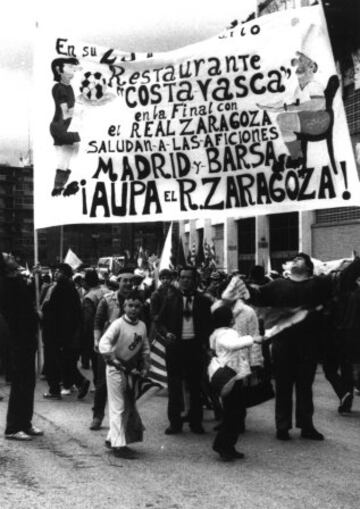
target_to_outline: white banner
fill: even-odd
[[[41,228],[59,224],[152,221],[222,216],[244,217],[263,214],[360,204],[359,182],[339,89],[339,84],[321,8],[316,6],[273,14],[239,25],[203,42],[158,55],[128,53],[71,40],[60,35],[53,37],[40,30],[35,55],[34,86],[35,228]]]

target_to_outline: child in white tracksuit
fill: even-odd
[[[260,337],[253,338],[252,336],[241,336],[232,328],[233,322],[233,314],[231,309],[226,306],[222,306],[213,311],[213,318],[215,330],[210,337],[210,348],[215,352],[217,362],[222,367],[226,366],[234,370],[235,374],[232,380],[229,382],[232,386],[231,390],[225,395],[221,395],[223,410],[223,418],[213,444],[213,450],[219,453],[221,458],[226,461],[244,457],[244,455],[236,450],[235,447],[244,419],[246,411],[242,391],[242,379],[248,376],[251,372],[246,349],[254,344],[254,341],[260,341]],[[209,377],[214,375],[209,371]]]
[[[145,377],[150,366],[150,348],[145,323],[138,319],[142,305],[140,294],[133,291],[126,299],[124,303],[124,315],[113,322],[100,339],[99,350],[103,356],[107,365],[106,370],[106,380],[108,393],[109,413],[109,430],[107,441],[116,456],[127,459],[134,459],[134,452],[126,446],[126,441],[124,423],[124,414],[126,410],[126,404],[125,391],[129,380],[125,371],[129,372],[132,368],[136,368]]]

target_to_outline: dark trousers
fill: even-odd
[[[52,394],[59,394],[61,389],[61,382],[65,388],[69,389],[73,385],[80,387],[85,380],[85,379],[78,369],[77,364],[79,357],[79,351],[66,344],[62,345],[60,342],[49,340],[44,341],[44,346],[46,362],[46,376],[49,387],[49,392]]]
[[[311,345],[307,344],[308,340],[305,336],[301,337],[296,333],[291,331],[292,327],[282,333],[274,341],[272,347],[273,369],[275,384],[275,416],[276,428],[279,430],[287,430],[292,428],[293,392],[295,390],[296,403],[295,416],[296,426],[300,428],[309,428],[313,427],[313,416],[314,410],[312,388],[316,372],[317,361],[317,357],[315,352]]]
[[[102,419],[104,418],[105,408],[107,400],[106,372],[106,365],[104,360],[101,354],[96,354],[96,378],[95,387],[93,411],[93,417],[96,417]]]
[[[213,443],[213,447],[216,451],[231,452],[235,446],[239,435],[243,427],[244,420],[246,415],[246,409],[244,403],[242,380],[238,380],[234,385],[230,393],[226,396],[222,398],[223,413],[221,425]]]
[[[34,402],[35,378],[35,351],[31,349],[27,350],[21,350],[12,352],[12,378],[10,394],[8,405],[5,434],[11,434],[20,431],[26,431],[31,427],[33,414]]]
[[[82,375],[77,366],[79,358],[79,351],[68,346],[63,346],[61,360],[62,358],[62,363],[61,367],[63,387],[67,389],[71,388],[74,385],[79,388],[85,381],[85,377]]]
[[[182,419],[181,414],[183,410],[184,404],[183,384],[185,382],[190,398],[190,406],[188,416],[190,427],[196,427],[201,425],[203,416],[201,388],[202,383],[203,361],[202,354],[197,340],[178,340],[175,345],[168,346],[166,352],[166,359],[168,386],[168,418],[171,426],[177,428],[181,428],[182,424]]]
[[[93,376],[93,382],[94,386],[96,386],[97,380],[97,373],[98,353],[93,350],[90,355],[91,365],[92,372]]]
[[[323,355],[323,369],[325,377],[330,383],[339,399],[342,399],[347,392],[353,394],[354,384],[352,368],[352,364],[349,353],[347,352],[345,344],[339,344],[335,341],[329,341],[329,344],[325,344]]]

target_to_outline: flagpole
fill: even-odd
[[[43,365],[43,360],[42,339],[41,328],[39,324],[38,326],[37,335],[38,339],[37,358],[37,365],[36,369],[38,374],[40,373]],[[34,274],[35,290],[35,299],[36,309],[39,315],[40,311],[40,293],[39,274],[36,269]],[[39,264],[38,247],[38,232],[36,228],[34,228],[34,264],[37,268]]]
[[[61,262],[63,262],[63,253],[64,235],[64,227],[62,224],[60,227],[60,243],[59,260]]]

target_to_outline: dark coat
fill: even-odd
[[[343,329],[345,333],[346,343],[346,347],[348,350],[351,362],[356,363],[360,363],[360,288],[355,289],[349,297],[346,309],[344,314]]]
[[[45,341],[54,341],[62,345],[66,344],[75,348],[80,348],[80,338],[82,318],[82,313],[80,297],[71,279],[57,282],[55,288],[53,289],[49,300],[45,299],[42,310],[43,312],[43,329]]]
[[[28,349],[35,350],[37,347],[37,333],[38,317],[35,308],[33,296],[31,289],[19,275],[15,277],[6,277],[2,278],[2,297],[0,300],[0,312],[7,326],[8,338],[10,348],[19,349]]]
[[[173,333],[176,337],[175,343],[181,341],[182,334],[183,314],[183,296],[181,292],[175,288],[172,288],[166,299],[165,303],[162,307],[156,321],[158,327],[164,335],[168,332]],[[197,290],[194,294],[193,305],[193,314],[195,338],[201,348],[208,348],[209,337],[212,331],[212,320],[210,308],[211,304],[210,300],[199,292]]]

